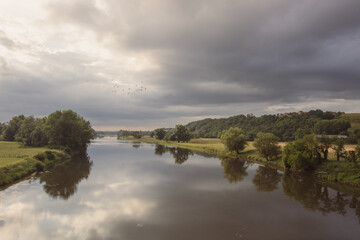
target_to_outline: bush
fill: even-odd
[[[244,150],[246,145],[247,145],[246,138],[246,137],[243,132],[242,129],[235,127],[231,127],[230,129],[222,131],[221,140],[224,144],[225,146],[228,151],[236,151],[236,153],[240,153],[240,151]]]
[[[42,162],[46,159],[46,155],[44,153],[40,153],[36,155],[35,154],[34,158]]]
[[[53,152],[51,151],[45,151],[46,158],[49,160],[54,160],[55,158],[55,156]]]
[[[38,172],[42,172],[44,169],[44,164],[40,162],[37,162],[35,166],[36,167],[36,171]]]

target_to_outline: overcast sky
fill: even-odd
[[[263,0],[259,1],[249,0],[84,0],[0,0],[0,122],[5,122],[15,115],[22,114],[43,117],[56,110],[72,109],[92,122],[97,129],[152,129],[156,127],[171,127],[207,117],[224,117],[241,114],[253,113],[257,115],[313,109],[353,112],[360,112],[360,0]]]

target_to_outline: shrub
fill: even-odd
[[[44,153],[40,153],[36,155],[35,154],[34,158],[42,162],[46,159],[46,155]]]
[[[44,164],[40,162],[37,162],[35,166],[36,167],[36,171],[38,172],[42,172],[44,169]]]
[[[55,158],[55,156],[53,152],[51,151],[45,151],[46,158],[49,160],[54,160]]]

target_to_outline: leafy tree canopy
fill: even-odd
[[[224,144],[228,151],[235,151],[236,153],[240,153],[241,151],[245,149],[245,147],[247,144],[246,139],[247,141],[246,137],[243,132],[242,129],[235,127],[231,127],[230,129],[226,130],[223,131],[221,135],[221,140]]]

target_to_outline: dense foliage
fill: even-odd
[[[191,140],[191,133],[190,135],[189,129],[184,126],[180,124],[178,125],[176,125],[175,129],[172,134],[170,140],[180,142],[187,142]]]
[[[311,171],[314,167],[320,163],[322,159],[317,140],[315,135],[307,135],[302,138],[295,141],[287,143],[283,150],[282,154],[282,158],[285,168],[296,171]]]
[[[240,153],[240,151],[244,150],[245,146],[247,145],[246,138],[246,137],[243,132],[242,129],[235,127],[231,127],[230,129],[226,130],[223,131],[221,135],[221,140],[225,146],[228,151],[235,151],[236,153]]]
[[[143,136],[149,136],[154,132],[150,131],[139,131],[123,130],[119,130],[117,133],[117,138],[120,139],[121,137],[125,137],[134,136],[134,134],[140,133],[142,137]]]
[[[143,136],[141,132],[137,131],[133,132],[132,136],[136,139],[139,139],[143,137],[141,136]]]
[[[154,130],[154,134],[155,138],[160,140],[164,139],[165,135],[166,135],[166,131],[162,128],[159,128]]]
[[[229,118],[215,119],[206,119],[189,123],[186,126],[195,137],[208,137],[212,138],[219,137],[222,131],[230,128],[231,127],[237,127],[243,129],[249,141],[250,140],[254,140],[258,132],[264,132],[271,133],[278,137],[280,141],[291,141],[302,137],[308,134],[316,133],[321,134],[351,134],[346,131],[350,126],[349,121],[341,119],[342,113],[325,112],[318,110],[313,110],[306,113],[302,112],[298,113],[281,114],[273,115],[264,115],[260,117],[257,117],[251,114],[234,116]]]
[[[265,133],[259,132],[255,140],[254,145],[260,155],[266,158],[266,160],[276,160],[281,152],[280,150],[280,146],[278,146],[279,138],[277,137],[273,134],[269,133]]]
[[[49,115],[45,122],[45,130],[47,135],[49,139],[49,145],[57,147],[67,147],[72,150],[85,148],[90,141],[93,137],[93,132],[89,121],[87,121],[76,113],[71,110],[65,110],[63,111],[57,111]]]
[[[23,143],[26,146],[43,146],[48,145],[52,147],[61,148],[72,150],[79,150],[85,148],[93,137],[93,130],[91,127],[90,123],[76,113],[71,110],[66,110],[62,111],[57,111],[44,118],[36,118],[32,116],[26,117],[23,115],[15,116],[6,124],[1,124],[1,139],[8,141],[15,141]]]

